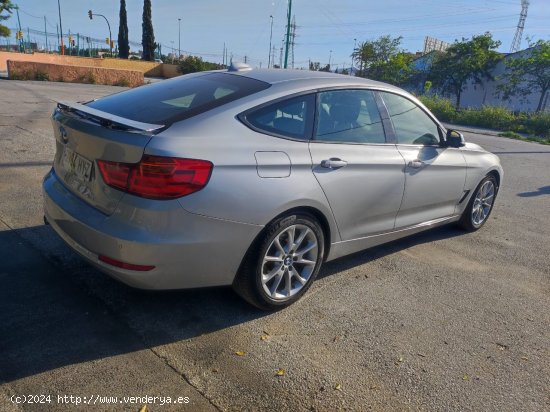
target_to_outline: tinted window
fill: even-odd
[[[432,119],[419,107],[411,101],[401,96],[389,93],[381,93],[385,102],[388,111],[395,131],[397,142],[403,144],[435,145],[439,144],[439,129]]]
[[[385,138],[383,126],[373,92],[366,90],[339,90],[337,91],[323,92],[319,94],[319,100],[317,122],[316,140],[338,142],[361,143],[385,143]]]
[[[275,134],[298,139],[309,139],[311,134],[313,109],[315,99],[313,95],[306,95],[286,100],[279,101],[261,108],[246,115],[246,121],[256,128],[269,133]]]
[[[191,76],[184,76],[169,80],[161,81],[148,86],[144,86],[102,98],[88,104],[90,107],[129,119],[146,123],[161,124],[167,125],[175,121],[182,120],[267,88],[270,84],[242,76],[223,73],[208,73],[203,75]]]

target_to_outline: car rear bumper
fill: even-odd
[[[261,226],[210,218],[185,211],[177,200],[169,201],[156,201],[125,195],[112,215],[105,215],[77,197],[64,186],[54,172],[50,171],[44,178],[43,187],[45,217],[50,225],[67,244],[90,263],[111,276],[131,286],[146,289],[176,289],[228,285],[232,283],[242,259],[253,240],[262,228]],[[100,255],[135,265],[150,265],[155,267],[148,271],[129,270],[110,265],[99,260]]]

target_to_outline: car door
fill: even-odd
[[[390,231],[394,228],[395,220],[402,199],[404,187],[404,161],[395,145],[386,142],[383,123],[379,111],[377,97],[373,91],[364,89],[327,90],[317,94],[316,123],[313,136],[309,146],[313,164],[313,172],[327,198],[337,223],[342,241],[350,240]]]
[[[466,163],[463,155],[458,148],[445,147],[440,144],[442,137],[442,131],[433,119],[416,103],[404,96],[387,92],[380,92],[390,119],[398,149],[405,161],[405,190],[401,206],[395,224],[396,229],[404,228],[437,219],[453,216],[457,205],[463,196],[466,176]]]

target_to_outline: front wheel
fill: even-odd
[[[492,210],[498,190],[497,183],[495,177],[491,175],[487,175],[478,185],[460,219],[459,224],[461,227],[468,231],[475,231],[481,228],[487,220]]]
[[[233,285],[237,293],[251,304],[261,309],[268,310],[274,310],[288,306],[298,300],[307,290],[311,285],[318,273],[324,257],[324,239],[323,232],[317,221],[312,216],[305,214],[295,214],[277,219],[268,225],[261,236],[248,252],[240,272]]]

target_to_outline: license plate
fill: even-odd
[[[62,162],[63,166],[67,172],[72,172],[78,177],[89,182],[92,168],[92,163],[90,160],[86,159],[71,149],[65,146],[62,158]]]

